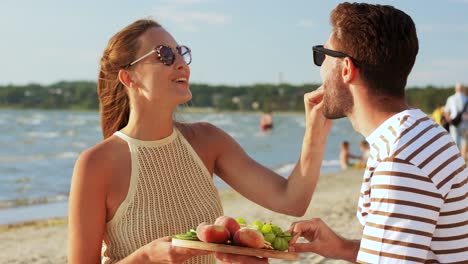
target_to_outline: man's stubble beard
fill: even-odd
[[[345,117],[351,112],[354,105],[353,97],[347,86],[340,77],[341,69],[333,71],[333,75],[328,81],[324,82],[324,104],[323,113],[326,118],[331,119],[337,119]]]

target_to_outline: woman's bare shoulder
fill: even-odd
[[[176,125],[183,135],[189,140],[193,140],[212,141],[219,139],[227,135],[223,130],[212,124],[208,122],[196,122],[192,123],[177,123]]]
[[[113,136],[89,148],[81,153],[75,165],[75,174],[79,174],[82,177],[93,177],[93,175],[100,175],[100,177],[95,177],[93,178],[105,179],[107,175],[110,177],[113,171],[118,165],[123,163],[124,159],[128,157],[124,151],[129,148],[124,141],[115,136]]]

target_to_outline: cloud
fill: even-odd
[[[175,1],[170,1],[171,5],[159,6],[153,9],[153,13],[158,21],[160,21],[164,24],[168,23],[173,24],[184,31],[193,32],[200,31],[203,27],[208,25],[213,26],[222,26],[226,24],[231,20],[231,16],[218,12],[209,12],[196,10],[196,4],[208,2],[211,0],[173,0]],[[187,5],[193,5],[188,7]]]
[[[308,28],[314,28],[316,27],[316,23],[313,21],[309,19],[304,19],[300,20],[297,24],[298,26]]]

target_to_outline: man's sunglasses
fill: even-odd
[[[323,47],[323,45],[316,45],[318,46],[313,46],[312,51],[313,49],[313,56],[314,64],[320,67],[323,63],[326,57],[326,55],[339,58],[343,58],[348,57],[352,60],[356,67],[360,66],[359,65],[359,64],[355,59],[348,55],[344,53],[328,49]]]
[[[154,53],[156,53],[158,60],[164,64],[165,65],[169,66],[173,64],[175,62],[176,56],[172,48],[168,46],[164,45],[158,45],[152,50],[146,54],[130,63],[127,66],[127,68],[135,64],[149,56]],[[182,58],[188,66],[190,64],[192,60],[191,51],[187,46],[181,45],[183,46],[177,46],[176,48],[177,52]]]

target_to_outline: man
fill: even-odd
[[[462,112],[466,112],[465,106],[468,101],[466,94],[465,87],[460,83],[455,84],[455,94],[452,95],[447,99],[445,107],[445,112],[448,120],[454,120],[457,115]],[[465,120],[462,118],[458,125],[450,124],[449,130],[452,137],[457,145],[460,149],[463,158],[466,160],[467,142],[465,136],[465,132],[468,127],[468,120]]]
[[[468,253],[467,168],[455,144],[449,134],[418,109],[410,109],[405,102],[405,88],[408,76],[414,64],[418,49],[418,42],[415,26],[411,18],[403,12],[390,6],[342,3],[331,12],[332,33],[324,46],[313,47],[315,65],[321,66],[324,94],[324,115],[332,119],[348,117],[356,131],[365,136],[371,147],[360,195],[357,216],[363,227],[361,241],[351,241],[339,237],[320,218],[293,223],[290,230],[298,233],[291,242],[290,250],[298,252],[313,252],[328,257],[362,263],[468,263]],[[310,242],[294,244],[299,236],[305,237]]]

